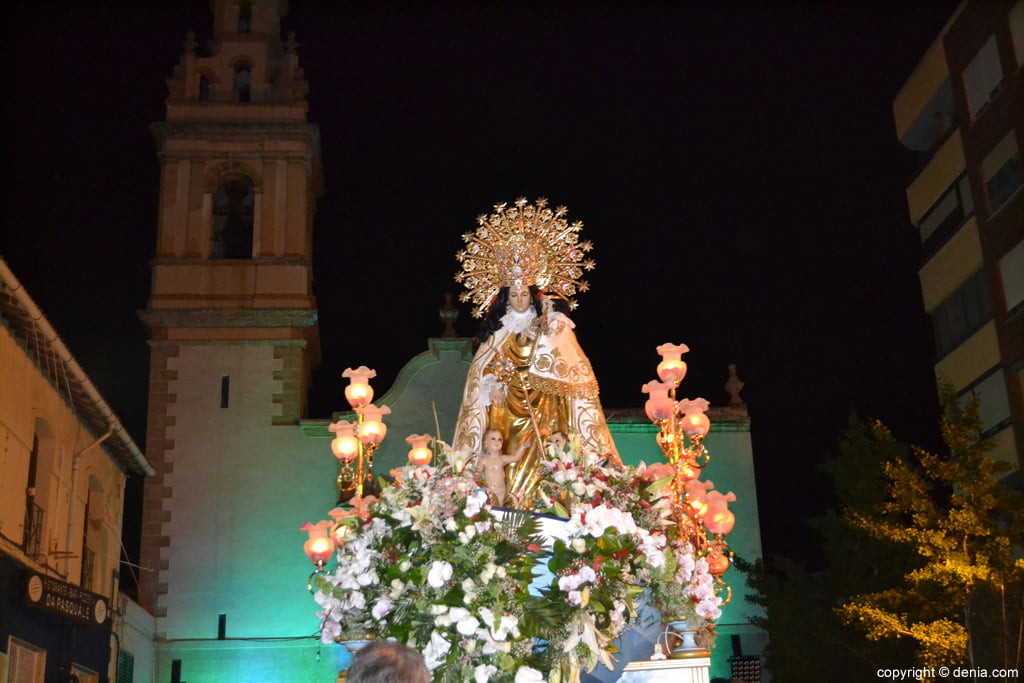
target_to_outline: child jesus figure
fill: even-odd
[[[483,475],[491,504],[499,507],[504,505],[507,492],[505,473],[505,466],[520,461],[530,441],[525,439],[518,449],[515,455],[502,455],[501,450],[505,440],[499,430],[488,430],[483,437],[482,443],[483,453],[478,456],[479,469]]]

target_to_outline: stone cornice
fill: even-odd
[[[610,430],[614,433],[648,433],[655,434],[661,430],[648,419],[643,408],[629,408],[625,409],[611,409],[605,411]],[[706,413],[711,421],[711,432],[750,432],[750,418],[746,411],[728,407],[710,407]]]
[[[275,139],[304,141],[310,143],[318,153],[320,146],[320,137],[319,128],[316,124],[279,122],[270,123],[243,121],[226,122],[204,121],[182,122],[157,122],[150,125],[151,132],[159,147],[171,139],[198,139],[236,142],[271,138]]]
[[[305,309],[196,309],[188,310],[176,309],[160,310],[146,309],[139,311],[140,318],[150,329],[163,328],[237,328],[312,327],[318,320],[317,310]]]
[[[256,257],[249,259],[213,259],[197,257],[158,257],[150,260],[150,265],[154,267],[159,266],[198,265],[220,269],[237,268],[243,269],[254,267],[293,266],[312,267],[311,259],[291,257]]]

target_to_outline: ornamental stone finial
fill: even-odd
[[[730,396],[729,408],[746,413],[747,407],[745,403],[740,396],[740,393],[744,387],[744,382],[738,378],[736,364],[732,363],[728,364],[729,377],[724,387],[725,390]]]
[[[299,44],[296,39],[296,35],[294,31],[289,31],[287,35],[287,39],[284,44],[285,52],[289,54],[295,54]]]
[[[439,318],[444,326],[442,337],[444,339],[451,339],[459,337],[454,326],[459,316],[458,308],[453,304],[453,294],[447,291],[444,295],[444,303],[439,312]]]

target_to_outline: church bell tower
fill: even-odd
[[[280,24],[288,9],[286,0],[212,0],[214,34],[205,51],[188,34],[180,61],[167,81],[166,120],[152,126],[161,166],[156,252],[152,264],[152,294],[142,318],[150,330],[151,357],[147,453],[158,474],[145,483],[141,561],[143,566],[140,601],[157,619],[157,639],[210,638],[242,609],[223,602],[239,577],[226,543],[242,526],[254,493],[261,459],[281,458],[281,440],[303,416],[310,372],[318,350],[317,311],[312,289],[312,228],[316,198],[323,192],[318,127],[307,122],[307,88],[292,35],[282,42]]]

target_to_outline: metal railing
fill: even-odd
[[[93,584],[96,561],[96,553],[88,547],[83,547],[81,574],[80,587],[89,590],[93,590]]]
[[[43,521],[44,512],[42,508],[29,498],[26,507],[26,513],[24,525],[23,546],[26,554],[36,559],[42,555],[42,543]]]

